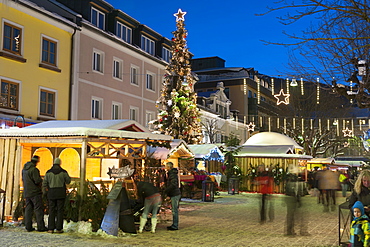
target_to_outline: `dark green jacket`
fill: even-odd
[[[46,172],[45,177],[43,183],[43,187],[47,189],[48,193],[48,199],[61,199],[66,198],[66,184],[69,184],[71,181],[71,179],[67,172],[58,165],[54,164],[52,168]]]
[[[42,179],[39,171],[36,167],[35,163],[34,163],[30,161],[25,164],[23,169],[22,172],[22,176],[24,191],[24,197],[27,198],[33,197],[37,195],[42,194],[41,186],[42,184]]]

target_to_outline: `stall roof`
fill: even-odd
[[[252,146],[254,145],[243,145],[242,147],[241,145],[241,150],[234,156],[239,157],[255,157],[276,158],[283,158],[304,159],[312,159],[312,156],[299,154],[295,154],[294,152],[295,146],[293,145],[274,145],[270,146],[264,145],[265,146],[258,145]]]
[[[200,158],[206,160],[217,160],[224,161],[224,156],[219,148],[214,144],[192,144],[194,145],[189,145],[189,147],[192,152],[195,156],[195,158]]]
[[[123,119],[119,119],[117,120],[71,120],[56,120],[48,121],[40,123],[26,127],[27,128],[54,128],[77,127],[81,127],[97,129],[102,129],[123,130],[141,132],[150,132],[149,130],[137,122],[133,120]]]
[[[0,137],[73,137],[106,137],[117,138],[136,139],[140,139],[159,140],[168,141],[172,139],[172,136],[165,135],[153,134],[149,132],[137,132],[121,130],[103,129],[94,128],[78,127],[70,127],[48,128],[37,128],[35,127],[31,128],[27,127],[25,128],[3,129],[0,130]]]
[[[170,142],[171,148],[169,149],[162,147],[153,147],[149,146],[147,150],[147,151],[150,155],[152,152],[152,156],[154,159],[165,160],[170,157],[173,153],[178,152],[181,157],[185,157],[189,158],[190,157],[194,157],[194,155],[189,148],[185,141],[178,139],[175,139]]]
[[[334,158],[314,158],[310,160],[306,163],[321,164],[329,164],[336,163],[336,162]]]
[[[285,145],[293,146],[293,148],[302,149],[304,148],[300,146],[293,140],[293,139],[287,136],[280,133],[274,132],[260,132],[250,137],[243,145],[244,146],[287,146]]]

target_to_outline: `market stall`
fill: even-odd
[[[165,145],[173,138],[165,135],[152,134],[133,120],[87,120],[85,121],[50,121],[30,126],[25,128],[0,130],[0,188],[6,189],[5,215],[11,215],[19,199],[22,187],[21,178],[21,171],[24,163],[30,160],[33,155],[39,155],[41,160],[38,167],[42,176],[51,167],[53,159],[59,156],[63,162],[63,168],[67,170],[72,178],[82,186],[85,180],[111,180],[107,172],[110,167],[121,167],[129,165],[140,174],[145,166],[146,150],[148,145]],[[83,188],[78,193],[83,194]]]
[[[286,171],[289,166],[294,166],[300,168],[301,172],[305,172],[307,161],[313,158],[311,156],[303,154],[303,147],[299,146],[294,140],[289,137],[279,133],[273,132],[260,132],[249,138],[242,146],[238,154],[236,154],[237,163],[245,176],[241,183],[241,187],[250,191],[255,191],[258,189],[254,184],[254,180],[258,174],[257,169],[263,165],[264,169],[266,169],[273,178],[275,183],[274,192],[282,192],[284,183],[283,178]]]

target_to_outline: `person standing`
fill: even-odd
[[[166,164],[167,176],[167,186],[165,190],[166,195],[170,197],[171,199],[172,213],[173,217],[173,221],[172,225],[167,227],[168,230],[178,230],[179,228],[179,217],[178,212],[179,204],[181,197],[180,184],[179,180],[178,171],[177,169],[173,167],[173,163],[171,162],[167,162]]]
[[[37,225],[37,230],[41,232],[47,231],[44,221],[44,210],[42,198],[42,189],[41,191],[42,179],[39,171],[36,167],[40,160],[40,157],[35,155],[31,159],[31,161],[27,162],[24,166],[22,173],[22,178],[23,182],[25,203],[26,205],[24,219],[25,223],[25,227],[28,232],[36,230],[32,226],[32,216],[34,211],[36,217]]]
[[[137,185],[138,196],[141,201],[144,201],[144,210],[140,218],[140,222],[139,233],[142,233],[145,225],[146,224],[149,212],[151,212],[152,216],[151,217],[151,233],[155,233],[157,222],[157,216],[159,207],[162,201],[162,198],[157,188],[152,183],[140,181]]]
[[[353,191],[349,198],[349,206],[350,208],[354,205],[356,201],[360,201],[364,204],[365,212],[368,216],[370,213],[370,170],[364,169],[366,170],[362,170],[357,179],[355,183]]]
[[[47,195],[49,203],[49,215],[48,222],[49,220],[48,229],[48,233],[53,233],[55,228],[57,233],[63,233],[63,224],[64,206],[66,195],[66,184],[70,184],[71,179],[67,171],[61,168],[61,163],[62,163],[60,158],[56,158],[53,163],[52,168],[46,172],[43,184],[44,191],[47,192]]]

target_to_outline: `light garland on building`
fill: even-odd
[[[275,90],[274,82],[274,78],[271,78],[271,83],[272,95],[274,95],[274,88]]]
[[[260,80],[261,79],[257,78],[257,104],[260,104],[260,97],[261,99],[260,94]]]
[[[289,99],[290,95],[289,93],[285,94],[282,88],[279,93],[280,94],[275,94],[274,96],[277,100],[277,105],[280,105],[282,103],[286,105],[290,104],[289,103]]]
[[[299,79],[301,80],[301,95],[304,95],[304,85],[303,78]]]
[[[317,78],[317,102],[315,103],[319,104],[320,102],[320,89],[319,78]]]

